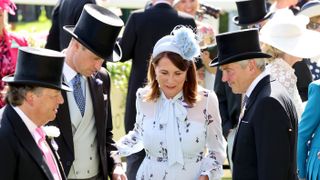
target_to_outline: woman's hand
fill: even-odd
[[[122,167],[123,166],[117,165],[116,165],[112,175],[112,180],[127,180],[126,174],[125,173]]]

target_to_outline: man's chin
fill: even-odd
[[[231,87],[233,93],[236,94],[241,94],[243,93]]]

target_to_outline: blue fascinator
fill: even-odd
[[[173,52],[179,54],[183,59],[191,61],[194,61],[196,56],[197,58],[200,54],[200,47],[196,38],[196,34],[193,31],[193,30],[184,26],[181,26],[174,28],[170,35],[167,35],[158,40],[154,47],[152,55],[153,58],[163,52]]]

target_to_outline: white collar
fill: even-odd
[[[70,67],[67,63],[64,63],[63,72],[65,79],[68,84],[72,86],[71,80],[77,75],[77,72]]]
[[[260,74],[258,75],[250,85],[245,94],[246,94],[247,97],[251,97],[250,96],[252,92],[256,86],[260,81],[262,79],[268,75],[269,75],[265,70]]]
[[[35,140],[36,140],[35,137],[37,125],[17,106],[12,106],[13,108],[20,117],[28,129],[29,131],[32,135]]]

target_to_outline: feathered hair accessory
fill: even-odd
[[[14,15],[15,15],[15,10],[17,9],[15,4],[10,0],[0,0],[0,10],[6,11],[11,14]]]
[[[200,56],[200,48],[196,35],[193,31],[192,29],[191,29],[181,25],[174,28],[170,35],[165,36],[159,40],[158,41],[155,45],[153,50],[152,57],[156,57],[158,55],[163,52],[173,52],[179,54],[183,59],[191,61],[194,61],[196,57]]]

